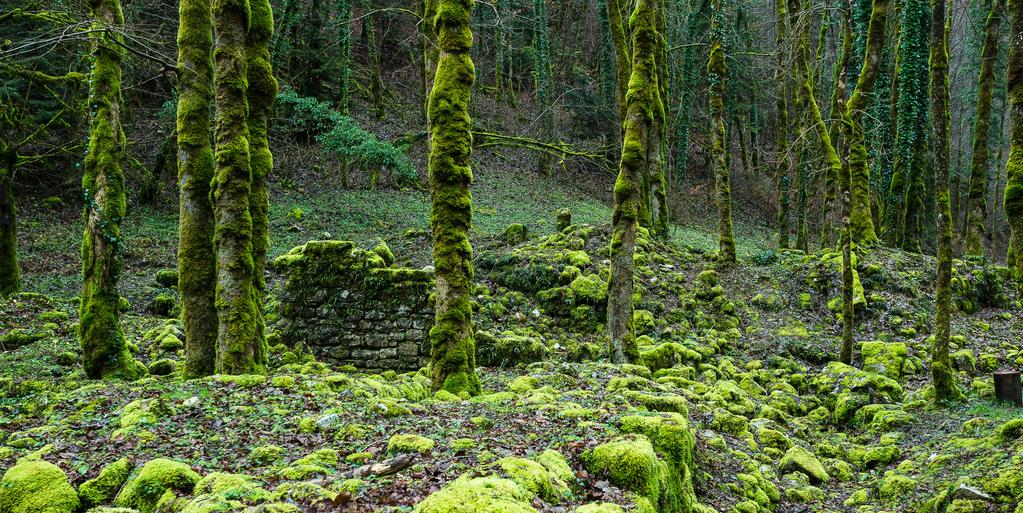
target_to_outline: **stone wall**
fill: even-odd
[[[391,267],[393,256],[384,244],[370,251],[358,249],[352,241],[311,241],[277,258],[274,263],[275,268],[284,274],[285,282],[280,301],[280,330],[284,342],[290,346],[303,341],[322,360],[337,364],[351,364],[362,369],[414,370],[429,363],[429,347],[428,333],[434,319],[433,302],[430,296],[434,289],[433,271]]]

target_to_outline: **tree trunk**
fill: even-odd
[[[17,212],[13,187],[13,176],[17,162],[17,153],[13,148],[9,148],[4,142],[0,140],[0,298],[7,297],[20,291],[21,285],[18,258],[17,225]]]
[[[650,153],[657,150],[649,147],[651,133],[654,129],[653,110],[660,100],[657,66],[657,42],[661,36],[656,29],[656,3],[649,0],[638,0],[631,22],[634,56],[629,83],[627,112],[619,173],[614,187],[613,230],[610,249],[611,269],[608,291],[609,358],[615,363],[636,362],[639,355],[634,333],[632,296],[634,284],[634,256],[643,200],[642,179],[648,170]]]
[[[341,25],[338,29],[339,36],[338,40],[339,54],[339,74],[338,78],[339,86],[339,111],[346,116],[350,114],[350,106],[353,82],[351,69],[352,59],[352,26],[353,0],[337,0],[338,21]]]
[[[778,89],[776,104],[777,113],[776,144],[776,150],[778,154],[778,160],[776,168],[776,179],[779,204],[777,216],[778,234],[778,245],[779,249],[789,248],[790,222],[790,199],[789,177],[791,166],[788,135],[788,106],[787,97],[788,93],[787,82],[783,72],[786,60],[787,15],[786,0],[775,0],[777,69],[774,79]]]
[[[871,210],[870,175],[864,129],[862,123],[862,117],[879,71],[885,36],[884,32],[888,14],[889,0],[873,0],[873,5],[869,21],[863,65],[858,77],[856,86],[846,107],[845,115],[846,137],[848,148],[848,161],[850,177],[850,227],[853,243],[870,246],[876,244],[878,240],[876,234]]]
[[[434,390],[443,389],[455,394],[479,395],[482,387],[475,371],[475,351],[472,323],[472,250],[468,238],[472,215],[470,185],[472,178],[470,159],[472,143],[469,104],[475,73],[470,54],[473,40],[470,25],[471,2],[467,0],[438,0],[438,12],[444,14],[436,18],[436,31],[440,54],[428,111],[431,140],[429,174],[432,201],[431,224],[434,238],[433,253],[436,272],[436,322],[430,332],[432,385]]]
[[[620,130],[624,130],[624,124],[626,120],[627,107],[626,102],[626,94],[630,85],[631,65],[622,16],[622,7],[619,0],[607,0],[607,9],[610,32],[614,49],[617,83],[617,93],[618,119]]]
[[[841,174],[846,171],[839,155],[844,155],[841,138],[843,133],[843,117],[847,74],[852,51],[852,35],[848,10],[842,10],[842,46],[840,58],[835,62],[834,85],[830,102],[829,125],[827,129],[827,135],[832,144],[832,149],[835,153],[834,158],[828,155],[828,169],[826,180],[824,205],[825,213],[822,217],[822,227],[821,247],[828,247],[837,242],[835,230],[840,227],[842,203],[835,205],[842,182]],[[823,141],[823,136],[818,136]]]
[[[985,24],[985,31],[977,89],[977,102],[972,155],[971,159],[965,225],[965,250],[967,255],[984,256],[986,247],[990,244],[990,235],[986,229],[987,207],[988,174],[990,167],[990,151],[989,146],[992,105],[992,94],[994,87],[994,67],[997,62],[1001,16],[1000,8],[1002,1],[993,0]]]
[[[935,336],[931,364],[931,370],[936,402],[943,403],[963,398],[957,387],[949,351],[951,308],[952,240],[951,207],[949,185],[950,136],[948,61],[948,39],[945,0],[931,0],[932,11],[930,60],[931,115],[933,122],[934,164],[936,175],[938,214],[938,241],[937,277],[935,297]]]
[[[246,34],[249,23],[249,1],[214,0],[213,11],[216,34],[215,53],[215,88],[217,107],[215,119],[215,187],[214,191],[215,243],[217,266],[216,303],[218,307],[218,334],[215,372],[227,374],[265,373],[265,361],[259,359],[262,349],[258,347],[259,309],[256,299],[253,254],[253,222],[250,209],[252,182],[248,123]]]
[[[536,83],[536,93],[537,105],[540,110],[540,132],[539,137],[542,142],[549,143],[553,141],[555,137],[554,85],[551,64],[551,56],[550,37],[548,25],[548,17],[545,0],[533,0],[533,26],[534,60],[533,64]],[[538,152],[538,171],[545,174],[550,174],[550,155],[546,152]]]
[[[210,140],[210,110],[213,97],[213,22],[209,0],[181,0],[179,8],[178,65],[182,72],[179,77],[177,123],[179,203],[179,240],[178,253],[179,289],[181,296],[181,316],[184,327],[186,347],[186,377],[196,377],[214,374],[218,322],[215,304],[216,268],[213,240],[215,226],[210,192],[214,169],[213,151]]]
[[[1007,180],[1004,192],[1003,204],[1010,227],[1010,241],[1007,258],[1007,263],[1019,290],[1023,292],[1023,0],[1008,0],[1008,8],[1010,23],[1010,43],[1007,75],[1008,107],[1011,125],[1010,134],[1010,150],[1006,168]]]
[[[122,52],[118,34],[112,30],[93,34],[93,66],[90,78],[89,104],[91,108],[90,137],[84,164],[85,228],[82,247],[83,283],[80,306],[80,323],[79,336],[84,354],[84,365],[87,376],[91,378],[110,377],[132,379],[142,376],[147,370],[129,354],[120,322],[118,279],[123,266],[123,253],[121,225],[126,209],[125,181],[120,162],[125,143],[121,122],[121,74]],[[93,17],[100,23],[118,29],[122,27],[124,20],[119,0],[91,0],[89,4]]]
[[[732,263],[736,261],[736,255],[731,214],[732,204],[730,186],[730,174],[726,160],[726,141],[724,100],[725,82],[727,75],[720,18],[723,13],[719,0],[715,0],[711,32],[710,55],[707,68],[708,80],[710,86],[709,105],[712,127],[712,152],[717,198],[717,206],[719,217],[719,262]]]
[[[267,350],[265,337],[264,306],[266,294],[265,265],[270,244],[269,233],[269,192],[266,179],[273,168],[273,156],[269,147],[268,125],[272,108],[278,89],[277,82],[273,75],[268,46],[274,27],[272,8],[269,0],[250,0],[250,21],[246,41],[246,50],[248,86],[246,93],[249,110],[247,123],[249,135],[251,186],[249,204],[252,228],[253,292],[257,315],[255,337],[252,343],[255,362],[266,362]]]

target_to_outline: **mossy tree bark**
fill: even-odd
[[[843,171],[843,163],[832,141],[831,133],[824,121],[814,91],[814,80],[809,64],[809,24],[803,24],[799,33],[797,54],[796,56],[799,73],[800,89],[804,106],[810,121],[816,133],[821,153],[823,153],[828,167],[827,176],[829,180],[836,180]],[[799,0],[789,0],[791,10],[798,13],[799,5]],[[824,207],[826,210],[832,206],[833,198],[833,192],[831,198],[826,198]],[[837,83],[835,87],[842,87]]]
[[[990,165],[990,154],[989,143],[991,127],[992,92],[995,87],[994,80],[994,69],[998,56],[1002,0],[993,0],[985,24],[985,35],[983,43],[977,89],[977,102],[972,154],[970,168],[965,227],[966,231],[965,250],[967,255],[983,256],[990,241],[990,237],[985,225],[988,216],[987,209],[988,174]]]
[[[617,363],[638,361],[638,352],[633,323],[634,257],[643,199],[642,188],[651,153],[660,149],[650,147],[650,135],[654,128],[654,110],[660,101],[657,65],[657,44],[661,36],[656,29],[656,3],[649,0],[638,0],[630,22],[632,32],[633,58],[627,96],[627,110],[620,168],[614,189],[613,229],[610,249],[611,269],[608,291],[609,358]]]
[[[265,265],[270,243],[269,236],[269,192],[266,179],[273,168],[273,156],[269,147],[268,126],[273,103],[278,91],[278,85],[273,73],[269,50],[269,41],[273,34],[274,22],[270,0],[250,0],[250,12],[249,27],[246,39],[247,101],[249,109],[247,123],[249,139],[251,184],[249,206],[252,228],[253,291],[256,308],[256,333],[252,344],[255,362],[266,362],[265,325],[263,315],[266,292]]]
[[[851,58],[853,42],[848,9],[843,9],[841,13],[842,19],[842,46],[840,57],[835,63],[834,82],[830,103],[830,108],[828,133],[832,146],[840,160],[838,169],[834,168],[833,163],[829,161],[829,169],[826,177],[824,207],[825,212],[822,221],[821,247],[831,247],[837,242],[836,231],[840,227],[841,219],[841,203],[836,205],[836,199],[842,183],[841,174],[846,171],[840,156],[845,154],[842,143],[844,103],[846,95],[846,82],[849,62]]]
[[[210,191],[214,170],[213,150],[210,140],[211,117],[210,112],[213,95],[213,24],[210,0],[181,0],[179,5],[178,58],[179,75],[177,125],[179,204],[179,242],[178,251],[179,289],[181,296],[181,313],[186,341],[186,376],[193,377],[209,375],[214,372],[218,323],[215,304],[216,264],[213,244],[214,222]]]
[[[624,130],[627,112],[627,94],[629,87],[632,64],[630,60],[622,16],[622,9],[621,0],[607,0],[607,11],[611,37],[614,50],[617,85],[618,122],[620,126],[620,130]]]
[[[14,194],[13,177],[17,162],[17,152],[3,141],[0,141],[0,298],[19,292],[21,285],[18,257],[17,232],[17,213]]]
[[[373,106],[373,113],[379,119],[386,118],[385,101],[386,90],[383,83],[380,50],[380,46],[376,32],[376,22],[373,4],[373,0],[361,0],[362,12],[362,43],[367,48],[370,72],[370,88],[369,92]]]
[[[423,113],[424,119],[428,119],[428,112],[431,89],[433,85],[439,57],[439,51],[434,22],[436,17],[439,0],[422,0],[423,20],[420,25],[422,37],[422,77]]]
[[[711,25],[711,41],[707,72],[709,87],[709,106],[711,121],[712,145],[712,156],[716,187],[719,231],[719,261],[727,263],[736,262],[736,254],[731,214],[732,204],[730,186],[730,174],[726,158],[726,138],[724,97],[727,74],[721,20],[723,13],[720,0],[715,0]]]
[[[1007,258],[1007,263],[1019,290],[1023,291],[1023,0],[1008,0],[1008,11],[1010,23],[1009,56],[1007,75],[1008,105],[1010,120],[1010,147],[1008,161],[1006,167],[1007,180],[1004,192],[1003,204],[1011,232]]]
[[[777,113],[776,144],[778,155],[778,159],[776,167],[778,200],[777,224],[778,228],[778,247],[784,249],[789,247],[790,223],[790,199],[789,176],[792,163],[789,153],[787,83],[784,74],[787,54],[786,50],[787,32],[787,11],[786,0],[775,0],[776,30],[776,50],[777,67],[774,79],[778,89],[776,104]]]
[[[650,186],[649,195],[650,229],[653,236],[661,240],[667,240],[669,233],[669,226],[667,196],[667,183],[664,166],[665,145],[668,109],[667,104],[668,91],[667,60],[667,46],[665,37],[666,23],[665,4],[664,0],[651,0],[656,19],[655,28],[659,36],[655,45],[658,92],[656,102],[653,106],[653,124],[648,141]]]
[[[957,400],[963,397],[956,384],[949,351],[951,307],[952,226],[950,192],[949,188],[950,132],[948,61],[948,29],[945,0],[931,0],[932,10],[930,52],[931,115],[933,122],[934,164],[936,175],[938,214],[938,248],[935,317],[935,336],[931,362],[931,370],[936,402],[943,403]]]
[[[353,88],[351,64],[352,48],[352,28],[353,0],[337,0],[338,21],[341,25],[338,29],[338,41],[339,55],[338,70],[339,92],[338,108],[342,115],[350,115],[350,101]],[[424,85],[423,89],[425,97],[426,89]]]
[[[145,368],[132,357],[128,350],[120,322],[118,282],[123,265],[121,225],[126,209],[125,181],[120,162],[125,143],[121,122],[121,73],[122,51],[117,31],[123,26],[124,20],[119,0],[92,0],[88,3],[96,24],[111,28],[93,34],[93,66],[90,78],[89,108],[91,112],[89,142],[84,164],[83,188],[86,203],[84,213],[85,228],[82,247],[83,283],[81,298],[79,336],[84,354],[84,369],[90,378],[108,377],[134,379],[145,373]]]
[[[873,90],[875,80],[879,72],[885,38],[885,28],[887,21],[890,0],[874,0],[868,24],[864,60],[853,92],[846,106],[845,115],[846,139],[848,147],[848,163],[850,178],[850,227],[853,243],[861,245],[874,245],[878,241],[874,227],[871,204],[870,183],[870,174],[865,136],[862,118]]]
[[[541,110],[539,139],[547,144],[555,140],[555,133],[554,84],[551,60],[551,49],[546,0],[533,0],[533,62],[537,105]],[[550,156],[547,152],[538,152],[537,170],[545,174],[550,174]]]
[[[470,161],[472,142],[469,104],[476,73],[470,55],[473,39],[470,27],[471,0],[438,0],[434,24],[440,53],[428,110],[431,140],[429,163],[429,176],[431,188],[431,224],[434,237],[433,253],[436,272],[436,322],[430,332],[432,388],[458,394],[478,395],[482,390],[475,370],[475,350],[473,333],[471,300],[473,275],[471,246],[468,238],[472,214],[472,201],[469,187],[472,180]]]
[[[218,335],[215,368],[216,373],[233,374],[265,373],[265,355],[259,346],[258,332],[261,313],[256,300],[253,252],[253,223],[250,207],[252,179],[248,122],[249,108],[247,99],[248,77],[246,49],[246,35],[250,20],[250,6],[248,0],[214,0],[213,9],[216,40],[214,57],[216,68],[215,88],[217,107],[215,119],[216,162],[214,196],[215,240],[217,271],[216,304],[218,311]]]

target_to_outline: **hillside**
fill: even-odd
[[[475,193],[477,355],[486,395],[470,399],[431,393],[424,372],[370,374],[317,362],[306,348],[273,346],[270,376],[219,376],[182,382],[181,325],[162,316],[175,292],[158,271],[174,267],[174,214],[144,210],[133,211],[125,291],[132,310],[125,323],[135,356],[150,367],[151,377],[132,383],[88,381],[77,364],[76,260],[60,250],[78,237],[70,210],[36,205],[25,208],[24,260],[29,291],[0,303],[2,387],[0,468],[39,458],[57,465],[80,490],[99,490],[95,504],[126,506],[141,511],[402,511],[420,502],[420,511],[446,511],[442,502],[480,500],[502,511],[618,511],[617,507],[677,511],[759,512],[840,511],[1023,511],[1023,422],[1018,409],[992,403],[991,370],[1023,362],[1018,301],[1003,269],[956,261],[953,348],[958,380],[969,400],[950,409],[931,406],[928,368],[934,265],[928,258],[881,248],[857,253],[864,304],[858,307],[857,356],[852,368],[836,362],[840,323],[832,311],[841,286],[835,254],[771,250],[760,240],[740,236],[740,264],[724,267],[714,260],[715,236],[696,229],[676,227],[668,245],[641,238],[637,262],[636,318],[643,366],[602,364],[609,208],[553,178],[539,188],[536,177],[489,175],[482,165]],[[310,239],[352,239],[367,249],[383,238],[395,253],[395,265],[418,267],[428,264],[427,201],[422,191],[333,191],[310,186],[276,193],[272,216],[274,257]],[[388,476],[362,475],[371,463],[409,465]],[[574,224],[559,232],[555,229],[554,208],[570,208]],[[504,231],[513,222],[529,228],[526,240]],[[271,280],[279,294],[282,277],[278,269]]]

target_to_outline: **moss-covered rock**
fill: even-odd
[[[413,434],[396,434],[389,439],[387,451],[392,454],[411,453],[426,454],[433,450],[435,443],[432,439]]]
[[[917,482],[911,478],[904,475],[893,473],[889,473],[882,479],[878,485],[877,493],[878,497],[883,503],[890,504],[899,504],[904,503],[905,499],[917,488]]]
[[[503,473],[507,478],[512,480],[521,488],[550,502],[556,502],[558,498],[555,491],[550,474],[543,465],[530,459],[515,457],[506,457],[495,461],[493,465]]]
[[[0,512],[7,513],[72,513],[78,509],[80,503],[78,495],[70,484],[66,475],[58,466],[37,459],[35,460],[22,460],[6,471],[0,481]]]
[[[114,506],[136,508],[141,513],[154,513],[157,503],[166,491],[174,491],[183,494],[190,494],[200,476],[184,463],[168,459],[158,458],[148,462],[139,469],[135,475],[131,477],[118,494],[114,502]]]
[[[535,509],[530,505],[531,495],[528,491],[522,489],[512,480],[492,477],[472,478],[461,477],[450,483],[440,490],[432,494],[414,507],[413,511],[417,513],[536,513]]]
[[[282,460],[285,453],[285,448],[271,444],[255,446],[249,453],[249,460],[253,463],[259,465],[268,465],[276,463]]]
[[[791,472],[795,471],[802,472],[808,476],[812,482],[820,483],[829,481],[830,477],[822,464],[816,456],[802,447],[792,446],[785,454],[779,464],[779,471],[784,472]]]
[[[114,498],[122,486],[127,480],[132,469],[130,462],[127,458],[121,458],[103,468],[95,478],[83,482],[79,487],[79,497],[83,506],[88,508],[109,502]]]
[[[863,364],[863,370],[884,376],[897,381],[903,377],[908,351],[905,343],[888,343],[879,341],[863,342],[860,347]]]

